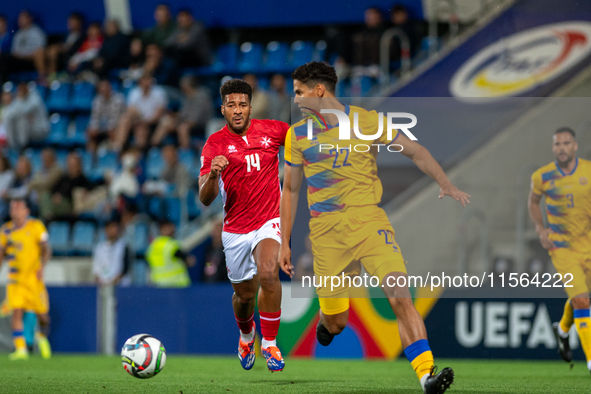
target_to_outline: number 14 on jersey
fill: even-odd
[[[254,153],[256,154],[246,155],[245,158],[247,165],[247,172],[251,172],[252,168],[256,168],[257,171],[260,171],[260,159],[258,153]]]

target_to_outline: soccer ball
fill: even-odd
[[[122,363],[124,369],[131,375],[137,378],[146,379],[154,376],[162,370],[166,361],[166,352],[161,342],[157,339],[147,334],[138,334],[128,339],[125,343],[121,351]]]

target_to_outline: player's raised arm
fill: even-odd
[[[211,168],[209,174],[202,175],[199,179],[199,199],[204,205],[209,206],[216,198],[219,192],[218,178],[221,172],[228,166],[229,162],[225,156],[216,156],[211,162]]]
[[[440,187],[439,199],[445,196],[449,196],[460,202],[464,206],[469,203],[470,195],[460,190],[450,181],[441,167],[426,148],[416,142],[411,140],[401,133],[396,137],[396,143],[403,147],[402,153],[413,161],[422,172],[428,175],[436,181]]]
[[[286,164],[284,170],[284,177],[283,190],[281,198],[280,211],[280,224],[282,239],[279,255],[279,260],[280,268],[291,278],[293,274],[293,267],[291,261],[291,250],[289,244],[293,225],[297,208],[299,192],[303,174],[302,166],[293,166]]]

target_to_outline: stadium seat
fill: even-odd
[[[314,45],[310,42],[298,40],[291,44],[291,48],[292,52],[291,57],[289,64],[290,69],[296,68],[302,65],[311,61],[313,57]]]
[[[60,149],[56,151],[56,159],[59,165],[64,169],[68,168],[67,167],[67,157],[69,153],[69,151]]]
[[[236,71],[238,56],[238,48],[236,44],[230,43],[228,44],[224,44],[217,48],[216,53],[216,59],[212,67],[215,72],[222,73],[222,72],[227,73]]]
[[[266,71],[271,72],[284,72],[288,70],[289,45],[285,42],[272,41],[267,45],[266,52],[266,61],[264,67]]]
[[[82,160],[83,169],[83,173],[88,177],[88,176],[92,176],[93,167],[94,165],[94,161],[93,154],[85,149],[78,152]]]
[[[13,149],[9,149],[7,155],[12,168],[14,168],[18,160],[19,156],[19,152],[17,150]]]
[[[148,273],[149,275],[148,264],[143,260],[137,260],[133,265],[133,270],[132,268],[133,276],[133,284],[136,286],[146,286],[148,283]]]
[[[41,170],[42,168],[41,152],[39,150],[33,149],[27,149],[24,154],[28,158],[30,162],[32,167],[33,173],[35,173]]]
[[[91,178],[96,179],[100,179],[104,178],[105,172],[108,171],[116,171],[119,165],[118,161],[118,157],[116,153],[106,151],[108,152],[102,152],[98,155],[97,164],[93,171],[92,170]]]
[[[78,221],[73,225],[72,247],[73,251],[80,254],[88,255],[92,253],[95,244],[96,238],[96,226],[90,222]]]
[[[139,222],[135,224],[134,233],[134,243],[133,247],[138,255],[143,255],[147,249],[149,245],[149,228],[147,224]]]
[[[325,61],[327,45],[326,41],[322,40],[321,40],[316,43],[315,48],[312,59],[314,61]]]
[[[261,43],[257,43],[245,42],[240,46],[241,58],[238,65],[239,72],[252,73],[256,73],[261,71],[262,69],[263,45]]]
[[[178,152],[179,157],[179,161],[183,164],[190,173],[195,165],[195,158],[193,150],[189,149],[179,149]]]
[[[150,179],[157,179],[162,172],[164,165],[164,161],[161,154],[160,150],[157,148],[151,148],[148,153],[146,161],[146,176]]]
[[[70,101],[70,92],[71,88],[70,84],[57,81],[51,83],[47,106],[50,111],[67,111],[71,110]]]
[[[51,127],[50,128],[50,133],[47,139],[47,142],[52,144],[61,145],[65,144],[68,134],[68,129],[70,124],[70,120],[69,116],[57,113],[55,113],[50,116]]]
[[[162,200],[160,197],[156,196],[152,196],[149,198],[148,205],[148,211],[150,215],[158,220],[164,219],[163,218],[163,213],[162,206],[163,208]]]
[[[66,222],[51,222],[48,227],[49,240],[52,248],[55,254],[65,255],[69,253],[70,247],[70,225]]]
[[[74,84],[73,89],[72,95],[71,104],[72,109],[80,111],[90,111],[95,92],[94,86],[88,82],[78,82]]]
[[[74,122],[75,127],[74,130],[74,134],[70,133],[67,142],[72,145],[77,146],[82,146],[86,144],[86,129],[88,125],[90,117],[89,115],[78,115]]]
[[[190,220],[197,218],[200,214],[200,210],[197,204],[197,197],[194,190],[192,189],[191,188],[187,194],[187,208],[189,219]]]
[[[164,199],[165,215],[165,219],[166,219],[174,223],[177,227],[180,226],[181,220],[181,203],[180,199],[172,197],[168,197]]]

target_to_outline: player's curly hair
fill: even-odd
[[[244,80],[240,79],[232,79],[227,81],[220,87],[220,92],[223,103],[226,95],[238,93],[239,94],[246,94],[248,97],[249,103],[252,99],[252,86]]]
[[[328,91],[334,94],[336,86],[338,80],[335,69],[331,66],[325,63],[321,62],[312,61],[297,68],[292,74],[292,78],[301,82],[311,88],[313,88],[317,83],[323,84]]]

